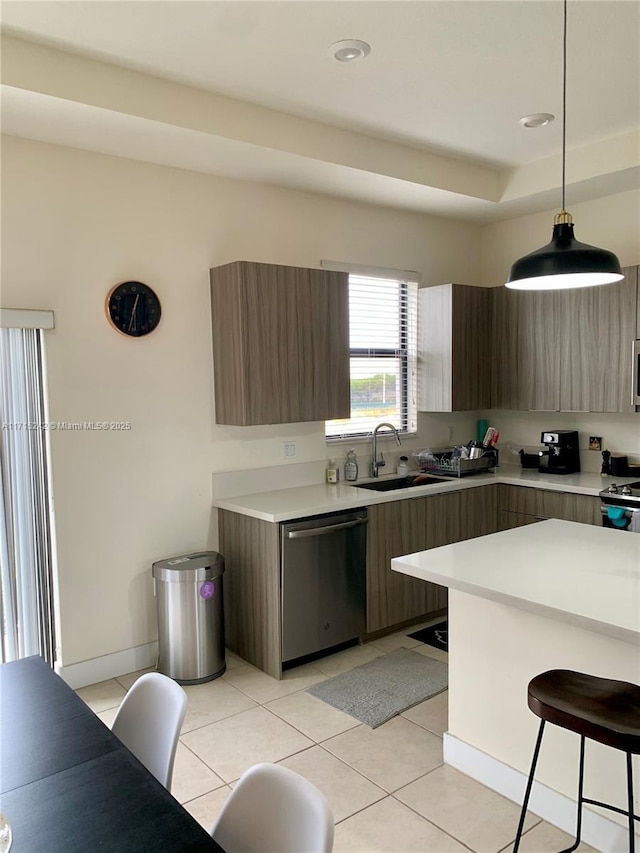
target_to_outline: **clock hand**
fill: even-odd
[[[141,294],[137,294],[134,301],[131,317],[128,328],[128,331],[132,331],[135,330],[135,320],[137,305],[139,301],[140,295]]]

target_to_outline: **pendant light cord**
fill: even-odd
[[[562,128],[562,211],[565,212],[565,185],[566,163],[566,90],[567,68],[567,4],[568,0],[564,0],[563,40],[563,90],[562,109],[563,113]]]

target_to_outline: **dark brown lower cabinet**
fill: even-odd
[[[218,510],[220,550],[225,559],[225,573],[223,577],[225,620],[225,642],[230,650],[275,678],[281,678],[280,570],[279,525],[225,510]]]
[[[372,633],[441,611],[447,606],[447,588],[419,580],[392,571],[390,564],[392,558],[495,532],[497,528],[497,486],[489,485],[471,489],[424,497],[419,497],[370,506],[367,542],[367,632]]]
[[[502,484],[498,486],[499,512],[499,529],[508,529],[552,518],[597,525],[601,525],[600,498],[594,496]]]
[[[367,558],[367,634],[386,631],[444,611],[447,605],[447,588],[412,578],[390,570],[392,558],[449,544],[549,518],[557,518],[600,525],[600,498],[577,494],[498,484],[490,484],[436,495],[402,499],[368,507]],[[226,645],[241,657],[276,678],[281,678],[280,560],[279,525],[219,509],[219,542],[226,566],[224,578]]]

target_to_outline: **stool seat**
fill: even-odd
[[[612,680],[567,670],[551,670],[534,677],[528,685],[528,705],[531,711],[543,720],[624,752],[634,754],[640,754],[640,686],[617,680]]]

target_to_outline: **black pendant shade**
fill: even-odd
[[[566,138],[567,23],[567,0],[563,0],[563,41],[562,128],[562,211],[555,217],[551,243],[519,259],[512,265],[506,287],[521,290],[556,290],[604,285],[623,279],[618,258],[612,252],[579,242],[574,238],[572,218],[565,208]]]
[[[601,285],[615,282],[623,278],[618,259],[614,253],[577,241],[573,234],[574,225],[570,222],[555,222],[550,243],[519,259],[512,265],[506,286],[513,289],[535,290],[566,289]]]

